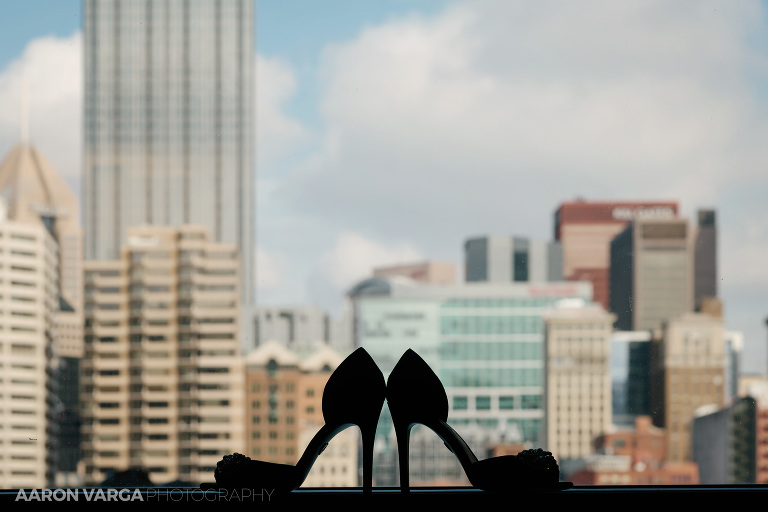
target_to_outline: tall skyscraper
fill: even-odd
[[[712,210],[698,210],[698,223],[694,243],[694,265],[695,269],[694,292],[695,305],[697,309],[701,308],[703,302],[708,298],[717,296],[717,243],[716,212]]]
[[[677,216],[678,208],[677,203],[662,201],[638,202],[596,202],[580,200],[563,203],[555,212],[555,239],[562,244],[563,277],[567,280],[587,280],[593,283],[595,301],[601,303],[606,310],[610,310],[609,293],[610,245],[612,239],[622,231],[633,219],[649,219],[672,218]]]
[[[253,302],[254,288],[254,0],[136,2],[131,0],[85,0],[83,13],[85,41],[84,163],[85,251],[86,260],[110,260],[118,258],[129,227],[144,225],[206,225],[214,241],[238,245],[241,254],[242,292],[246,304]]]
[[[610,310],[617,315],[616,327],[621,330],[652,330],[660,327],[667,320],[693,310],[694,279],[692,237],[689,223],[686,219],[676,218],[672,219],[638,219],[633,222],[612,241],[610,247]]]

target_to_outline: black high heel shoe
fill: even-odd
[[[470,482],[474,487],[488,491],[503,491],[524,489],[552,490],[570,488],[571,482],[559,482],[559,468],[552,454],[541,449],[527,450],[515,456],[501,456],[479,461],[466,443],[447,422],[449,408],[446,392],[439,379],[423,359],[409,348],[395,366],[387,380],[387,400],[391,415],[398,445],[401,490],[409,493],[409,435],[411,427],[418,423],[426,426],[435,432],[458,458]]]
[[[288,492],[297,488],[303,483],[314,462],[337,433],[355,424],[361,429],[363,447],[363,491],[369,493],[372,489],[373,448],[377,423],[385,398],[386,384],[382,373],[368,353],[362,348],[358,348],[341,363],[330,377],[323,392],[322,407],[325,424],[313,438],[295,466],[253,460],[240,454],[226,456],[217,465],[214,475],[217,489],[247,489],[252,488],[273,489],[279,493]]]

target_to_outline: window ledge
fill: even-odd
[[[729,499],[768,497],[768,485],[722,485],[712,486],[696,485],[691,486],[576,486],[562,491],[520,491],[503,494],[489,493],[468,487],[447,487],[413,488],[409,494],[402,494],[399,488],[375,488],[371,494],[364,494],[360,488],[301,488],[287,495],[279,496],[267,490],[255,489],[229,493],[180,487],[127,488],[47,489],[23,489],[28,501],[35,501],[92,503],[102,506],[109,501],[153,502],[166,503],[215,503],[242,502],[263,504],[320,506],[325,502],[330,506],[371,503],[396,505],[405,503],[433,506],[445,503],[453,508],[462,506],[475,507],[497,503],[500,498],[526,503],[537,501],[548,507],[560,504],[571,507],[583,500],[585,505],[596,507],[603,503],[614,505],[619,500],[635,504],[645,502],[659,504],[659,500],[683,499],[686,507],[705,504],[710,505],[713,497],[721,495]],[[17,489],[0,489],[0,500],[4,502],[15,502],[20,495]]]

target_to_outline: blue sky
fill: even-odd
[[[5,14],[0,19],[0,68],[4,68],[10,62],[19,57],[29,42],[35,38],[52,35],[61,37],[70,35],[81,28],[81,3],[76,0],[60,0],[38,1],[8,0],[3,5]]]
[[[680,1],[434,0],[260,0],[257,17],[258,175],[257,234],[261,300],[274,303],[313,302],[337,311],[344,290],[374,266],[423,259],[452,260],[461,269],[461,246],[465,238],[483,234],[510,234],[548,240],[552,235],[552,215],[559,203],[581,195],[589,199],[678,200],[683,214],[693,219],[697,208],[718,209],[720,278],[728,328],[745,332],[753,370],[764,370],[768,305],[768,207],[764,198],[768,189],[768,105],[768,32],[765,2]],[[31,123],[33,139],[75,188],[79,184],[80,48],[80,1],[4,1],[4,11],[14,14],[0,19],[0,112],[0,152],[5,152],[18,138],[17,92],[21,68],[33,77]]]

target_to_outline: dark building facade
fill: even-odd
[[[698,223],[694,246],[694,266],[695,270],[694,287],[695,306],[699,310],[703,299],[717,296],[717,243],[716,212],[712,210],[698,210]]]
[[[647,341],[635,341],[630,343],[629,352],[629,367],[626,394],[626,403],[627,413],[634,417],[651,414],[650,399],[651,348],[651,340]]]
[[[756,483],[756,429],[757,409],[756,400],[752,397],[742,397],[729,406],[719,409],[713,408],[700,410],[700,414],[694,419],[692,437],[694,463],[699,464],[701,484],[748,483]]]
[[[630,225],[611,242],[610,259],[609,297],[610,311],[616,315],[615,327],[619,330],[630,331],[633,325],[632,309],[634,277],[633,266],[634,259],[633,236],[633,227]]]

